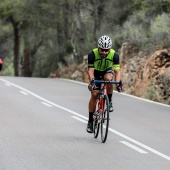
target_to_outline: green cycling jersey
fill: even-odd
[[[98,50],[98,48],[94,48],[96,49],[93,49],[94,57],[93,63],[90,62],[88,66],[89,67],[94,67],[95,70],[101,71],[105,71],[106,69],[114,67],[113,68],[114,70],[118,70],[120,69],[120,65],[118,61],[118,63],[116,62],[115,61],[115,57],[114,59],[115,53],[115,52],[112,48],[109,53],[106,57],[107,58],[102,58],[99,53]]]

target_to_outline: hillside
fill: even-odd
[[[138,52],[137,48],[130,44],[124,43],[122,46],[120,54],[121,60],[121,71],[122,79],[124,84],[124,88],[126,93],[156,101],[167,104],[170,104],[170,49],[164,49],[156,51],[152,54],[147,56],[143,55],[142,56],[142,52]]]

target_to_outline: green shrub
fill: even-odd
[[[153,84],[149,85],[146,93],[145,96],[146,99],[152,100],[154,95],[155,89],[153,85],[151,85]]]
[[[149,35],[146,26],[145,28],[145,24],[142,22],[139,21],[144,19],[140,17],[144,17],[144,16],[139,17],[137,16],[131,16],[124,24],[122,28],[119,33],[121,36],[119,37],[122,37],[122,42],[130,41],[131,42],[137,43],[141,48],[141,49],[145,49],[146,47],[147,42],[148,44],[148,39]]]
[[[170,39],[169,35],[170,29],[170,14],[165,14],[165,13],[161,15],[159,15],[151,22],[150,33],[151,33],[152,41],[153,44],[158,46],[162,48],[170,45]]]
[[[14,69],[12,60],[9,56],[9,58],[5,58],[3,62],[3,66],[2,73],[3,71],[3,76],[14,76]]]

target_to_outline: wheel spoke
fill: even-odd
[[[104,111],[104,112],[102,116],[101,127],[101,139],[103,143],[106,141],[108,132],[109,122],[109,102],[108,97],[106,94],[104,97],[104,109],[103,107]]]
[[[100,125],[99,113],[96,111],[94,114],[93,120],[94,118],[93,122],[93,126],[94,138],[97,138],[98,136]]]

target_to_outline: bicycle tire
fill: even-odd
[[[102,117],[101,124],[101,137],[102,143],[106,143],[105,142],[107,138],[108,133],[109,121],[109,100],[107,95],[104,95],[104,104]]]
[[[94,117],[95,117],[93,121],[93,126],[94,138],[97,138],[99,133],[100,123],[99,116],[95,111]]]

